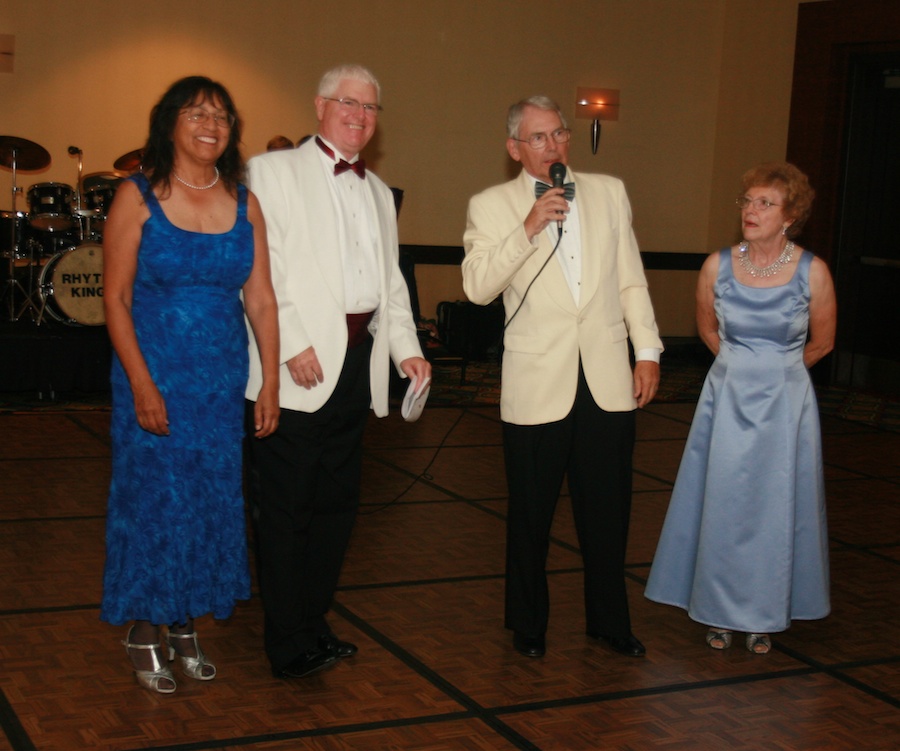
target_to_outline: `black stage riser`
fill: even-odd
[[[28,318],[0,324],[0,391],[30,391],[46,399],[63,393],[108,391],[111,356],[111,348],[105,326],[71,326],[51,320],[43,320],[39,326]]]

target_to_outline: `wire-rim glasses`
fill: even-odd
[[[545,148],[551,138],[557,144],[565,143],[569,141],[571,137],[571,130],[567,128],[560,128],[553,131],[549,134],[543,133],[537,133],[533,134],[526,139],[520,139],[516,138],[512,139],[518,142],[526,143],[533,149],[537,150]]]

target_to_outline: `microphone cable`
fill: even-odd
[[[544,270],[552,257],[553,257],[561,242],[562,234],[562,229],[560,228],[557,240],[551,252],[531,281],[529,283],[518,305],[513,313],[505,323],[503,327],[504,332],[509,325],[519,312],[532,286]]]
[[[361,509],[357,511],[357,516],[363,516],[373,514],[395,505],[400,499],[410,491],[415,484],[424,479],[428,481],[433,480],[433,476],[429,475],[428,471],[433,465],[452,433],[459,424],[464,416],[468,413],[468,408],[464,407],[455,421],[450,427],[434,451],[433,455],[428,463],[422,471],[412,479],[405,489],[404,489],[388,502],[364,511]]]

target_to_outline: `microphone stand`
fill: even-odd
[[[84,242],[86,238],[90,236],[90,215],[82,210],[83,202],[82,190],[83,158],[83,152],[79,147],[70,146],[67,152],[71,155],[77,155],[77,172],[74,213],[78,218],[78,236],[79,244]]]

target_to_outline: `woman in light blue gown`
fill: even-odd
[[[787,162],[757,166],[743,176],[739,205],[744,242],[710,255],[701,270],[697,290],[697,319],[700,336],[716,357],[701,393],[645,592],[648,599],[686,609],[692,619],[708,626],[706,641],[715,650],[730,647],[733,631],[746,632],[746,648],[760,655],[772,648],[769,634],[786,630],[793,619],[821,619],[830,612],[827,531],[818,408],[808,369],[832,349],[836,324],[835,294],[828,267],[822,260],[792,243],[810,212],[814,194],[804,174]]]

